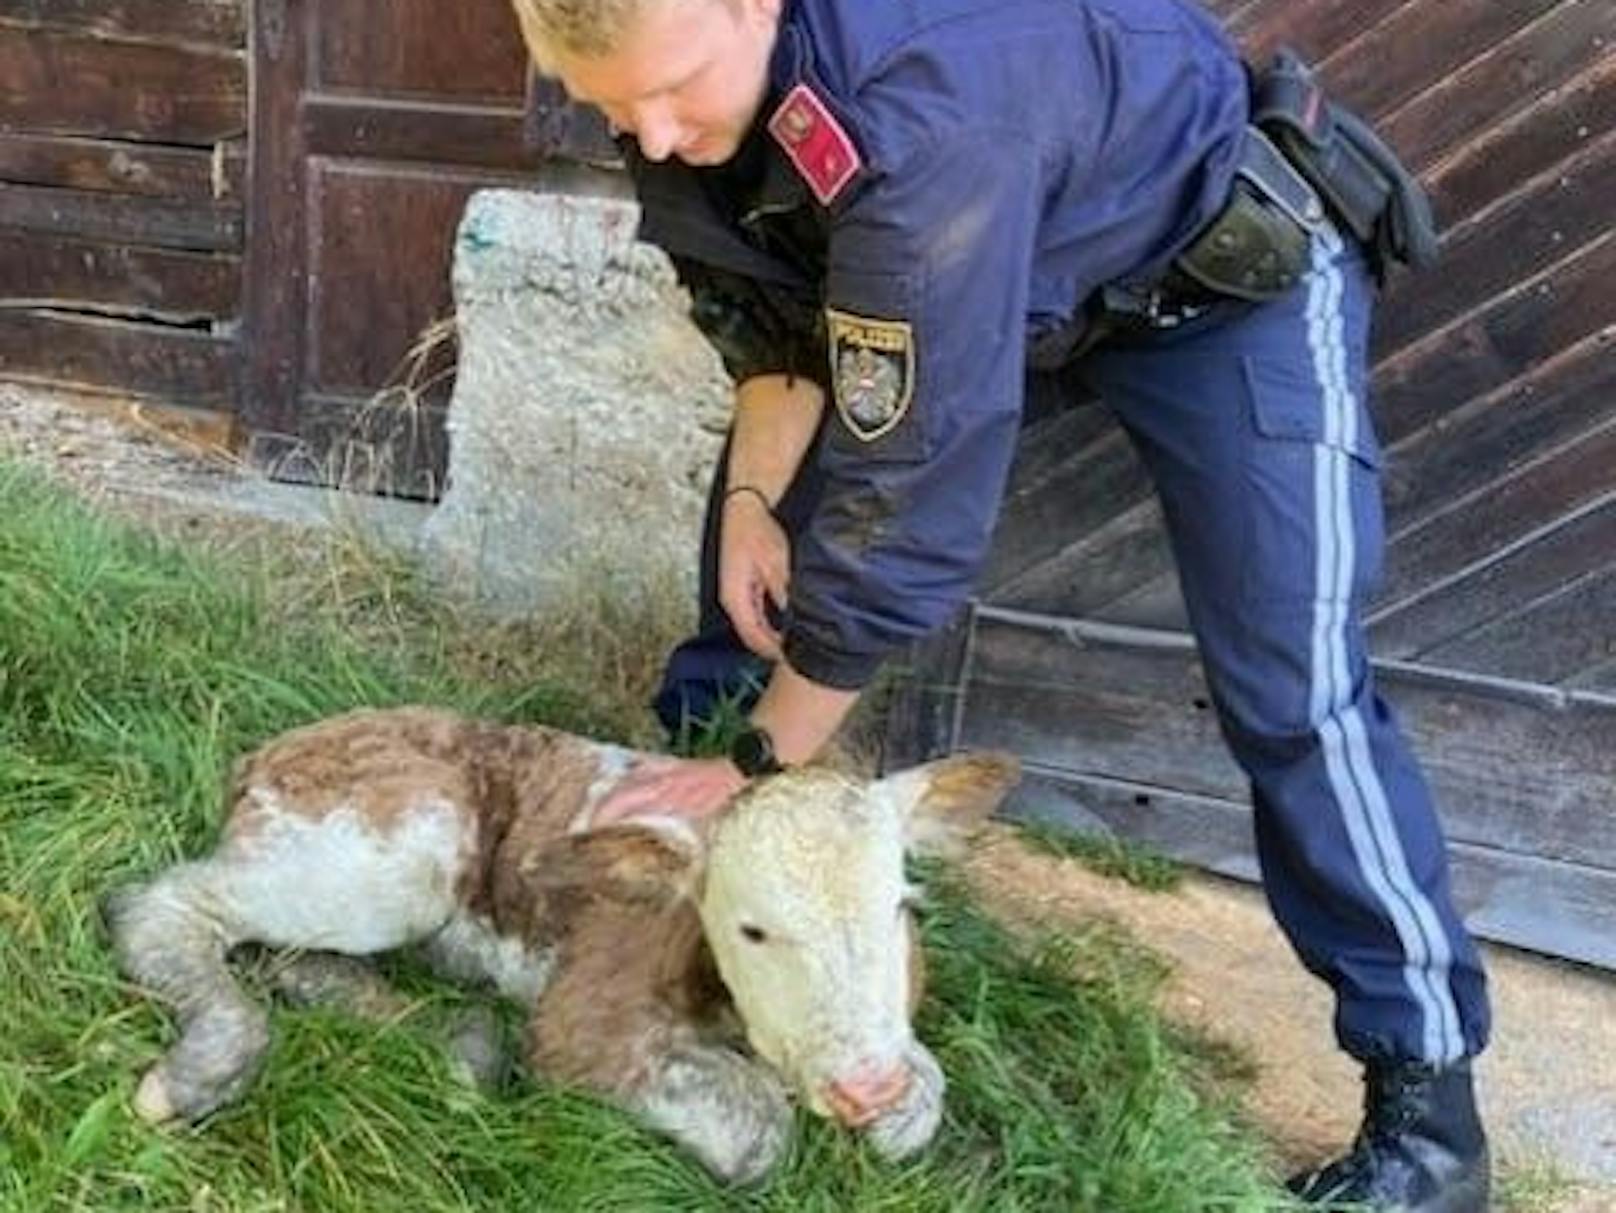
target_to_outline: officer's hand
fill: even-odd
[[[770,621],[766,604],[771,602],[778,611],[787,606],[790,569],[790,542],[783,528],[755,494],[739,493],[724,501],[721,523],[719,553],[719,600],[743,643],[756,655],[772,661],[782,660],[780,634]]]
[[[631,817],[670,816],[698,820],[717,812],[746,784],[745,778],[728,759],[683,760],[668,758],[653,758],[638,763],[595,810],[591,818],[591,826],[602,826]]]

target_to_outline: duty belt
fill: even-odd
[[[1434,261],[1440,244],[1428,197],[1416,177],[1360,116],[1328,99],[1304,60],[1283,47],[1264,70],[1248,69],[1251,113],[1228,202],[1159,281],[1145,285],[1117,284],[1102,289],[1101,305],[1106,316],[1157,327],[1170,327],[1222,300],[1263,301],[1285,293],[1307,269],[1312,235],[1331,222],[1363,246],[1378,277],[1383,280],[1393,263],[1421,267]]]
[[[1149,327],[1169,328],[1197,316],[1216,303],[1232,299],[1256,302],[1281,296],[1298,281],[1310,262],[1310,238],[1327,224],[1325,208],[1317,192],[1260,129],[1248,125],[1227,204],[1176,259],[1167,274],[1153,283],[1115,283],[1101,289],[1105,312]]]

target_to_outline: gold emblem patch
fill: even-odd
[[[915,375],[915,351],[912,325],[905,321],[878,320],[827,309],[828,334],[835,405],[849,431],[862,441],[871,442],[890,432],[902,421],[912,401]]]

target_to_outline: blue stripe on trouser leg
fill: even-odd
[[[1378,573],[1382,542],[1377,446],[1362,402],[1371,289],[1360,258],[1331,233],[1318,241],[1307,282],[1284,299],[1098,354],[1090,361],[1089,378],[1125,424],[1158,484],[1187,606],[1229,747],[1251,779],[1258,849],[1270,904],[1303,961],[1337,992],[1337,1037],[1353,1055],[1446,1061],[1481,1050],[1489,1030],[1485,983],[1475,949],[1451,905],[1444,842],[1428,790],[1390,709],[1377,695],[1365,648],[1360,609]]]

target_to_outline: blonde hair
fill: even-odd
[[[524,39],[538,69],[550,75],[555,72],[557,52],[588,57],[603,56],[616,50],[624,35],[641,13],[656,4],[667,3],[671,0],[511,0]]]

